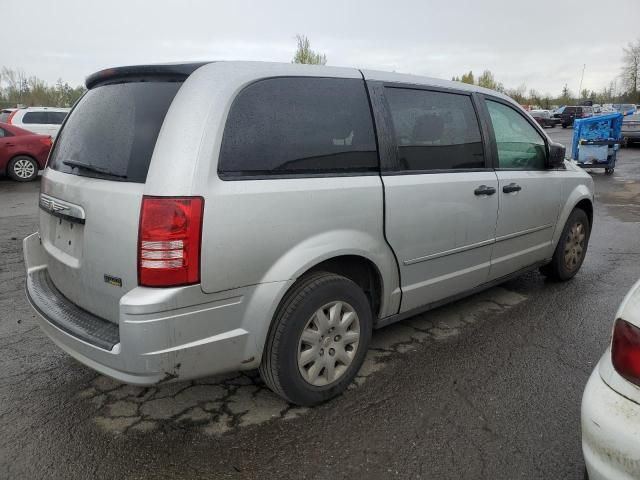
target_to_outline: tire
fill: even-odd
[[[362,365],[370,342],[372,329],[372,313],[368,299],[360,287],[349,279],[332,273],[318,272],[299,280],[286,295],[277,310],[267,338],[259,371],[264,381],[270,389],[291,403],[304,406],[318,405],[342,393],[352,381]],[[351,318],[348,327],[340,327],[336,319],[346,323]],[[341,304],[340,309],[342,313],[338,314],[337,301]],[[333,370],[327,367],[333,363]]]
[[[551,262],[540,269],[542,274],[552,279],[560,281],[566,281],[574,277],[580,269],[586,255],[590,234],[590,224],[586,213],[582,209],[576,208],[570,215],[564,227],[553,256]],[[580,235],[583,237],[580,242]]]
[[[605,169],[605,175],[612,175],[614,172],[614,168],[610,168],[608,167],[606,168]]]
[[[10,161],[8,165],[7,173],[14,181],[25,182],[36,180],[38,173],[38,164],[33,158],[26,156],[17,156]]]
[[[567,128],[567,125],[563,124],[562,123],[562,128],[565,129]]]

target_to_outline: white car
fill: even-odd
[[[69,108],[37,107],[29,107],[15,110],[6,118],[6,123],[16,126],[35,133],[47,135],[55,137],[60,129],[62,123],[70,110]]]
[[[587,383],[582,402],[582,446],[589,480],[630,480],[640,478],[640,281],[638,281],[626,296],[618,310],[615,320],[611,345],[599,362]]]

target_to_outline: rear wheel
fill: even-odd
[[[321,272],[302,279],[284,299],[277,312],[265,346],[260,372],[265,383],[276,393],[292,403],[307,406],[321,403],[343,392],[351,382],[362,365],[371,338],[372,314],[368,299],[360,287],[350,280],[336,274]]]
[[[565,225],[551,262],[540,269],[541,273],[556,280],[565,281],[571,279],[579,270],[584,260],[587,250],[590,233],[590,226],[588,218],[586,214],[582,209],[576,208],[571,214]]]
[[[38,164],[33,158],[26,156],[17,156],[10,161],[8,167],[8,174],[13,180],[23,182],[32,181],[37,177],[38,171]]]

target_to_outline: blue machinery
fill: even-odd
[[[615,166],[617,152],[622,141],[621,130],[623,116],[620,112],[575,120],[572,145],[572,158],[577,161],[579,166],[586,168],[604,168],[606,174],[612,174]]]

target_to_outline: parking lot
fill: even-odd
[[[576,278],[566,283],[547,282],[537,271],[466,299],[374,332],[372,346],[362,371],[345,395],[314,409],[291,407],[269,391],[254,372],[146,388],[121,385],[79,364],[49,341],[36,325],[35,316],[25,298],[21,239],[36,230],[39,182],[21,184],[0,179],[0,351],[2,355],[0,377],[0,478],[344,478],[356,475],[366,478],[511,479],[583,479],[583,464],[580,446],[580,399],[586,380],[606,347],[615,311],[630,286],[640,277],[640,148],[622,149],[614,175],[606,177],[601,169],[593,172],[597,193],[594,225],[586,261]],[[569,146],[572,130],[555,128],[548,131],[553,139]]]

